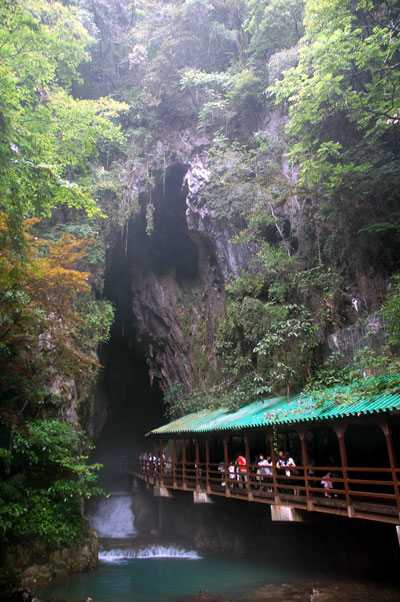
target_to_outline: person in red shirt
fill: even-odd
[[[238,455],[236,460],[237,472],[237,479],[239,482],[239,487],[243,487],[242,481],[246,482],[247,484],[247,470],[246,463],[247,465],[246,459],[243,455],[239,454]]]

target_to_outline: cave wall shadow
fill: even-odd
[[[113,327],[109,343],[102,348],[101,361],[104,366],[100,384],[102,397],[105,401],[107,414],[105,422],[96,443],[96,448],[92,460],[104,464],[100,474],[102,486],[108,488],[127,478],[127,470],[131,464],[134,454],[149,447],[150,443],[145,436],[149,431],[165,422],[162,393],[156,381],[151,386],[144,353],[136,341],[134,332],[130,329],[123,333],[118,320]]]
[[[149,449],[149,442],[145,437],[146,433],[166,422],[163,394],[156,379],[151,386],[145,348],[151,342],[152,332],[145,343],[138,333],[135,316],[133,312],[133,296],[135,292],[135,279],[138,275],[140,283],[148,271],[158,276],[174,270],[177,281],[196,278],[198,271],[199,251],[188,230],[185,217],[187,192],[183,186],[187,166],[178,163],[169,167],[152,193],[152,201],[155,207],[154,218],[154,230],[151,236],[146,235],[145,204],[140,217],[130,221],[121,232],[121,236],[115,239],[107,254],[104,294],[114,305],[116,312],[109,342],[101,347],[100,359],[103,369],[99,383],[95,414],[96,450],[92,458],[104,464],[101,476],[102,483],[109,486],[120,477],[136,452]]]

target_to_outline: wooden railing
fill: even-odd
[[[288,475],[279,473],[275,467],[270,467],[271,475],[257,474],[258,466],[250,465],[240,475],[239,481],[237,472],[229,473],[223,464],[198,462],[147,461],[136,459],[130,472],[136,477],[144,480],[153,485],[173,489],[193,491],[263,503],[282,505],[351,517],[399,524],[400,508],[399,480],[400,469],[359,467],[298,466]],[[330,471],[332,488],[324,489],[320,480]]]

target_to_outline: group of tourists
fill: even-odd
[[[170,455],[166,458],[165,454],[159,455],[143,452],[138,455],[138,458],[142,464],[145,469],[149,470],[151,466],[155,466],[159,467],[162,465],[166,472],[171,472],[172,468],[172,459]]]
[[[224,462],[220,462],[217,469],[221,476],[221,486],[238,487],[242,488],[247,486],[250,474],[252,486],[269,493],[273,493],[273,462],[271,456],[265,456],[261,453],[257,455],[252,465],[247,466],[246,456],[239,452],[234,459],[230,457],[226,469]],[[279,449],[275,463],[276,477],[280,493],[287,493],[295,495],[301,495],[300,489],[304,484],[304,469],[298,469],[290,452]],[[308,462],[308,475],[311,479],[311,487],[323,486],[325,497],[332,498],[331,491],[334,487],[333,480],[339,476],[336,472],[329,471],[317,478],[314,469],[315,463],[311,457]],[[144,452],[138,456],[145,471],[150,471],[152,466],[163,469],[167,475],[172,472],[172,458],[163,454],[153,454]],[[335,466],[334,458],[330,456],[328,465]],[[203,472],[199,466],[194,465],[194,469],[198,471],[201,477]]]
[[[273,462],[271,456],[265,457],[262,453],[255,457],[254,464],[248,468],[245,455],[238,453],[234,462],[231,458],[227,466],[228,480],[229,487],[243,487],[248,481],[249,474],[255,474],[255,478],[252,480],[253,486],[272,494],[273,490]],[[276,470],[277,481],[280,493],[290,493],[294,495],[300,495],[300,491],[299,487],[305,483],[302,478],[303,474],[303,470],[298,470],[295,461],[289,452],[281,449],[277,453],[275,466]],[[316,487],[319,483],[323,488],[325,497],[332,498],[331,491],[334,487],[332,479],[337,478],[339,474],[330,471],[313,481],[312,486]],[[316,463],[312,459],[309,461],[308,474],[310,478],[316,476],[313,467]],[[226,486],[224,464],[222,461],[217,469],[222,473],[222,479],[221,486]],[[336,464],[331,456],[329,459],[332,465]],[[300,477],[296,480],[296,476]]]
[[[270,455],[266,457],[261,453],[257,456],[253,465],[248,470],[246,457],[242,454],[238,453],[235,460],[230,459],[227,467],[228,477],[228,484],[232,487],[236,486],[243,487],[244,483],[248,483],[248,478],[249,472],[255,473],[255,481],[258,488],[267,490],[268,492],[272,492],[273,463]],[[295,473],[296,465],[289,452],[284,452],[284,450],[279,450],[276,462],[276,467],[277,475],[284,475],[289,477]],[[221,462],[218,469],[221,473],[225,473],[225,468],[223,462]],[[220,485],[224,487],[226,483],[224,477]],[[299,494],[299,490],[294,490],[295,495]]]

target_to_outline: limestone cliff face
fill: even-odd
[[[151,195],[151,201],[154,207],[154,228],[152,234],[146,234],[146,225],[144,217],[132,219],[127,230],[109,251],[106,293],[117,305],[117,327],[122,332],[131,329],[137,345],[145,355],[151,380],[157,379],[162,389],[175,382],[184,382],[190,387],[196,385],[199,376],[207,381],[217,377],[219,369],[214,342],[218,321],[224,313],[226,300],[223,285],[232,275],[236,276],[248,267],[253,252],[243,244],[233,244],[232,239],[236,232],[216,218],[202,195],[203,188],[210,178],[210,167],[207,149],[209,142],[205,137],[197,137],[184,131],[168,142],[170,161],[159,176]],[[161,144],[159,152],[164,150]]]
[[[156,147],[156,154],[161,157],[164,167],[158,174],[156,184],[151,192],[151,202],[154,207],[154,229],[150,236],[145,233],[146,226],[144,218],[129,223],[129,233],[110,252],[109,282],[115,283],[108,288],[108,294],[117,295],[116,302],[120,309],[118,317],[122,328],[127,328],[121,322],[130,322],[147,360],[151,379],[158,379],[163,389],[173,382],[184,382],[190,387],[198,384],[199,378],[206,381],[218,379],[219,366],[214,341],[218,321],[225,311],[226,300],[224,290],[225,283],[248,268],[257,249],[233,242],[239,231],[225,220],[217,217],[204,192],[212,176],[212,159],[210,155],[210,139],[188,129],[180,132],[172,132],[167,141],[160,141]],[[265,116],[262,126],[267,136],[276,137],[287,119],[277,108]],[[285,219],[293,229],[300,206],[295,196],[276,209],[278,219]],[[286,159],[282,156],[282,172],[290,185],[296,181],[296,173],[289,166]],[[123,292],[118,291],[118,278],[124,278]],[[148,203],[149,197],[141,196]]]
[[[121,238],[111,241],[105,292],[117,305],[117,327],[122,333],[133,328],[135,339],[147,361],[151,380],[158,379],[162,389],[173,382],[184,382],[190,387],[198,384],[197,379],[215,380],[219,370],[214,341],[218,321],[224,313],[226,303],[224,284],[248,268],[256,249],[232,242],[238,231],[225,220],[218,218],[207,200],[205,188],[212,177],[212,161],[209,150],[212,140],[189,129],[171,132],[167,139],[160,140],[155,146],[155,155],[163,166],[157,173],[155,186],[151,191],[150,200],[153,207],[154,228],[151,234],[146,234],[145,206],[149,201],[149,194],[142,191],[142,216],[131,219]],[[286,118],[277,110],[273,110],[264,118],[263,127],[266,133],[272,137],[283,127]],[[281,217],[292,219],[299,210],[297,199],[293,198],[276,210]],[[282,171],[292,184],[296,176],[282,158]]]
[[[202,194],[205,185],[210,181],[211,176],[207,156],[196,155],[191,162],[185,177],[185,182],[187,186],[186,207],[186,219],[188,228],[193,232],[197,232],[208,239],[214,248],[219,270],[225,281],[232,275],[236,276],[249,266],[252,255],[250,248],[242,244],[232,243],[232,239],[237,233],[220,220],[216,219],[213,211],[207,204]]]

